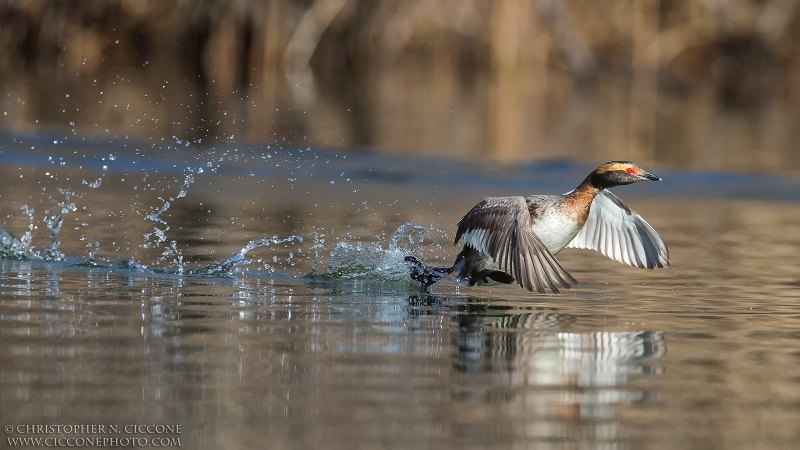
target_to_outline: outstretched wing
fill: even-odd
[[[568,244],[567,248],[578,248],[595,250],[612,259],[635,267],[652,269],[665,267],[669,266],[669,252],[666,244],[654,228],[643,219],[640,215],[623,204],[620,199],[608,190],[604,190],[597,195],[592,202],[586,223],[573,240]]]
[[[546,287],[558,294],[557,284],[569,288],[577,282],[560,264],[533,231],[531,217],[524,197],[490,197],[475,206],[459,221],[455,240],[456,244],[460,241],[489,256],[500,269],[512,275],[521,286],[529,290],[544,293]]]

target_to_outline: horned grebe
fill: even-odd
[[[517,283],[528,290],[543,293],[548,289],[558,294],[557,284],[568,289],[577,282],[553,256],[565,248],[593,249],[612,259],[635,267],[652,269],[669,266],[667,245],[652,226],[607,189],[646,180],[659,181],[660,178],[627,161],[612,161],[597,168],[574,190],[562,195],[542,195],[499,197],[488,197],[470,210],[458,223],[454,243],[463,242],[464,246],[452,267],[435,268],[425,266],[414,255],[405,258],[411,277],[426,287],[456,271],[459,280],[470,284]]]

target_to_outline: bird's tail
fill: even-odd
[[[410,274],[410,277],[425,287],[428,287],[440,280],[440,279],[448,276],[453,272],[453,268],[443,267],[429,267],[420,262],[415,256],[406,256],[404,260]]]

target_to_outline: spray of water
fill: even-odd
[[[3,248],[0,248],[0,258],[15,260],[27,260],[31,258],[25,248],[25,245],[18,239],[2,228],[0,228],[0,244]]]
[[[392,282],[411,282],[404,260],[405,256],[421,252],[429,243],[429,252],[442,253],[442,248],[437,237],[446,237],[445,232],[437,228],[416,225],[411,222],[405,222],[392,235],[387,249],[343,242],[339,242],[331,254],[327,266],[327,276],[337,278],[378,280]]]
[[[184,257],[175,240],[169,240],[167,236],[170,227],[167,223],[161,216],[168,210],[175,199],[185,197],[190,186],[195,180],[195,173],[199,174],[203,173],[203,168],[188,168],[182,185],[178,194],[174,197],[163,198],[159,197],[163,204],[156,210],[145,216],[145,219],[154,223],[153,232],[144,234],[144,243],[141,248],[158,248],[163,247],[163,251],[156,262],[167,262],[171,264],[177,269],[178,273],[183,273],[185,269]]]
[[[245,257],[247,253],[257,248],[286,243],[303,242],[303,238],[299,236],[291,236],[287,238],[280,238],[274,236],[271,238],[263,238],[251,241],[236,254],[223,262],[210,265],[199,269],[186,271],[190,275],[202,275],[225,276],[232,275],[238,266],[247,265],[252,262]]]
[[[360,242],[353,244],[352,239],[335,241],[324,227],[317,227],[312,233],[312,244],[307,248],[295,247],[284,262],[294,267],[298,259],[309,258],[311,272],[306,276],[314,278],[360,280],[384,282],[410,282],[404,258],[414,253],[427,261],[442,257],[443,251],[439,241],[447,235],[439,229],[405,222],[387,240],[386,245],[364,245]],[[176,200],[185,197],[190,187],[206,169],[214,173],[225,158],[238,160],[239,154],[211,151],[197,160],[201,163],[184,171],[182,180],[176,179],[179,190],[170,197],[163,188],[159,203],[143,215],[144,219],[152,223],[152,231],[145,233],[142,248],[151,248],[160,251],[154,264],[149,267],[132,259],[120,262],[116,267],[125,270],[195,276],[228,276],[245,271],[244,267],[253,263],[246,255],[257,248],[286,244],[303,243],[303,238],[299,236],[262,238],[250,241],[240,251],[224,261],[196,269],[187,269],[184,256],[176,241],[168,236],[170,228],[165,215]],[[29,220],[29,227],[19,239],[0,227],[0,257],[10,259],[38,259],[50,261],[63,261],[67,258],[60,250],[60,234],[66,215],[77,210],[73,200],[83,194],[60,190],[65,199],[58,203],[58,210],[52,215],[46,210],[43,221],[50,233],[50,244],[42,251],[35,250],[32,245],[35,230],[34,210],[26,205],[21,208]],[[300,162],[309,160],[311,169],[320,155],[307,156],[300,151],[296,161],[286,160],[292,177],[309,169]],[[107,176],[108,165],[103,165],[103,175],[93,181],[83,180],[82,185],[99,190]],[[100,246],[98,242],[90,247],[89,261],[79,265],[99,268],[95,256]],[[276,254],[269,264],[259,259],[266,271],[274,274],[279,260]],[[328,255],[326,244],[335,246]],[[272,158],[272,154],[262,155],[265,161]],[[114,161],[116,157],[111,155],[103,160]],[[362,208],[369,209],[365,202],[361,202]]]
[[[24,253],[32,255],[35,253],[32,251],[33,233],[37,228],[34,222],[34,217],[35,209],[29,207],[25,203],[21,208],[24,214],[28,217],[29,221],[29,225],[27,229],[20,239],[18,249]]]
[[[44,254],[45,259],[52,261],[61,261],[65,259],[64,254],[59,251],[60,242],[59,235],[65,214],[76,211],[77,207],[71,200],[73,194],[69,191],[59,189],[60,192],[65,195],[65,200],[59,203],[60,211],[54,215],[45,218],[45,223],[51,234],[51,241],[49,246],[45,249]]]
[[[59,235],[65,215],[77,209],[71,199],[74,194],[67,190],[58,189],[65,196],[65,200],[58,203],[60,210],[52,216],[45,216],[44,221],[50,232],[50,244],[40,253],[33,248],[33,232],[39,228],[35,225],[34,218],[35,210],[27,205],[21,205],[22,212],[29,218],[29,226],[19,239],[4,229],[0,227],[0,257],[13,260],[34,260],[63,261],[66,257],[59,251],[60,241]]]

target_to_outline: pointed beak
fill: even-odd
[[[650,173],[646,172],[643,173],[638,175],[640,177],[648,180],[655,181],[661,181],[661,178]]]

